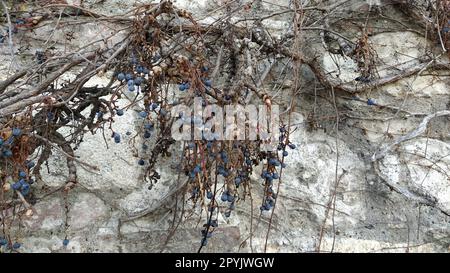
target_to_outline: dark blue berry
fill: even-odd
[[[116,113],[118,116],[123,116],[124,114],[124,113],[123,109],[118,109],[117,108]]]
[[[4,143],[4,145],[12,145],[14,142],[15,138],[13,137],[9,137]]]
[[[120,81],[126,80],[125,79],[125,74],[124,73],[120,73],[117,75],[117,79]]]
[[[115,143],[120,143],[121,141],[121,137],[119,133],[114,133],[114,137],[113,135]]]
[[[142,84],[143,80],[141,77],[137,77],[134,83],[135,85],[140,86]]]
[[[218,221],[216,220],[211,220],[210,222],[210,226],[214,227],[218,227]]]
[[[228,194],[227,193],[223,193],[221,196],[221,201],[226,202],[228,199]]]
[[[287,145],[290,147],[288,148],[295,149],[296,149],[296,145],[292,143],[291,143]]]
[[[265,179],[267,177],[268,173],[266,170],[263,170],[262,175],[261,173],[261,178]]]
[[[269,160],[269,164],[273,166],[279,166],[280,164],[281,163],[277,160],[278,159],[272,158]]]
[[[212,83],[211,80],[207,79],[204,81],[205,86],[210,87],[211,87]]]
[[[181,91],[185,91],[187,88],[186,84],[183,83],[179,85],[179,90]]]
[[[229,202],[233,202],[235,198],[233,195],[229,194],[227,196],[227,201]]]
[[[144,132],[144,138],[148,139],[149,138],[151,137],[151,132],[147,130]]]
[[[148,114],[146,111],[141,111],[140,113],[139,111],[139,116],[142,118],[146,118]]]
[[[283,151],[283,155],[284,157],[288,156],[288,152],[287,151]]]
[[[153,130],[153,123],[149,122],[145,124],[144,123],[144,128],[145,130],[149,130],[149,131]]]
[[[198,164],[194,169],[195,170],[193,170],[195,174],[196,172],[196,174],[200,172],[201,172],[201,168]]]
[[[142,166],[145,165],[145,161],[142,159],[141,158],[138,162],[138,164]]]
[[[26,172],[25,172],[21,170],[20,172],[19,170],[19,177],[23,178],[27,176]]]
[[[24,196],[28,195],[30,191],[29,185],[28,187],[21,189],[21,194]]]
[[[12,189],[15,190],[19,190],[21,188],[22,184],[19,182],[15,182],[17,183],[12,184]]]
[[[8,149],[3,151],[3,156],[6,157],[11,157],[13,154],[11,150]]]
[[[370,98],[367,100],[367,104],[371,106],[373,105],[377,105],[376,104],[375,100],[374,100]]]
[[[133,85],[130,86],[129,84],[128,89],[130,92],[134,92],[135,90],[135,86]]]
[[[15,242],[12,246],[13,249],[17,249],[21,247],[21,244],[17,242]]]
[[[366,83],[369,83],[370,82],[370,78],[365,76],[357,76],[359,77],[355,78],[355,81]]]
[[[30,169],[34,167],[35,165],[36,164],[32,161],[28,161],[26,164],[27,168]]]
[[[128,81],[133,79],[133,76],[130,74],[126,74],[125,77],[126,80]]]
[[[16,137],[21,135],[21,129],[19,128],[13,128],[12,133],[12,135]]]
[[[68,245],[70,241],[68,239],[64,239],[62,243],[63,243],[63,246],[68,246]]]
[[[236,179],[235,177],[235,184],[238,186],[241,182],[241,178],[237,177]]]
[[[212,199],[213,195],[212,192],[208,191],[207,193],[207,197],[208,199]]]
[[[154,124],[151,122],[149,122],[145,124],[144,127],[146,130],[152,130],[154,128]]]

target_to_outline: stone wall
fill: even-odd
[[[388,85],[352,96],[345,94],[337,94],[337,103],[342,111],[337,133],[334,107],[328,96],[329,91],[321,87],[307,67],[302,70],[304,84],[298,97],[291,98],[280,93],[278,99],[280,103],[298,100],[293,115],[293,133],[291,137],[298,149],[290,150],[269,238],[267,252],[308,252],[317,250],[320,242],[320,251],[352,252],[449,252],[450,242],[450,124],[448,116],[432,118],[424,134],[396,146],[374,165],[371,159],[374,153],[381,147],[416,129],[427,114],[450,109],[450,81],[443,71],[441,77],[427,73],[414,75]],[[76,156],[97,167],[97,172],[79,165],[78,172],[79,184],[65,197],[64,193],[47,194],[65,183],[68,171],[62,154],[55,150],[42,174],[44,183],[41,187],[41,200],[35,205],[36,213],[25,220],[18,236],[23,252],[156,252],[162,249],[161,243],[168,234],[173,216],[174,194],[179,187],[175,170],[176,157],[158,163],[158,170],[163,178],[150,190],[142,178],[142,168],[136,164],[136,154],[145,155],[145,151],[135,149],[131,137],[124,136],[121,145],[114,145],[113,139],[97,134],[87,136],[76,151]],[[264,212],[259,218],[259,202],[262,186],[256,174],[254,178],[254,203],[240,200],[231,218],[219,217],[219,228],[204,250],[208,252],[238,252],[263,251],[270,213]],[[434,45],[414,31],[389,31],[376,33],[369,39],[383,65],[377,68],[380,75],[391,72],[394,64],[412,65]],[[197,250],[201,240],[199,216],[195,214],[191,218],[184,220],[163,250],[169,252],[192,252]],[[355,62],[338,54],[324,53],[320,57],[326,71],[344,81],[351,81],[358,76]],[[192,12],[197,18],[210,23],[218,16],[216,10],[223,1],[202,1],[178,0],[173,3]],[[133,7],[135,1],[115,0],[99,1],[89,0],[83,2],[86,7],[105,14],[119,14]],[[95,36],[107,34],[108,30],[101,25],[87,25],[74,29],[74,45],[86,43]],[[140,124],[136,112],[129,111],[114,124],[123,132],[134,132]],[[289,16],[279,16],[263,22],[276,35],[283,33]],[[289,1],[266,1],[256,12],[267,13],[276,5],[287,6]],[[7,44],[1,44],[1,70],[7,69],[9,57]],[[92,85],[107,84],[110,74],[91,80]],[[424,196],[435,201],[432,206],[423,205],[416,197]],[[354,1],[347,9],[360,10],[362,1]],[[403,16],[398,10],[383,10],[390,16]],[[39,40],[43,33],[32,33],[27,38]],[[280,92],[288,92],[290,82],[286,81]],[[377,24],[389,28],[391,22],[387,20]],[[65,248],[61,241],[66,237],[71,241]],[[248,240],[250,225],[254,228],[252,239]],[[375,100],[377,105],[366,104],[368,98]],[[407,195],[396,192],[395,187],[404,191]],[[175,145],[173,155],[179,151],[179,146]],[[351,36],[353,29],[343,34]]]

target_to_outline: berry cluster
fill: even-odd
[[[285,148],[296,149],[295,145],[287,140],[287,131],[282,127],[279,147],[280,151],[280,156],[278,157],[277,153],[270,153],[258,151],[259,142],[243,141],[234,141],[230,143],[219,142],[215,140],[210,141],[206,140],[191,142],[187,142],[185,150],[186,158],[188,162],[184,165],[184,170],[188,178],[190,187],[191,199],[195,202],[204,202],[207,208],[208,218],[202,229],[201,236],[201,247],[205,246],[215,230],[218,226],[217,214],[221,212],[226,218],[230,217],[239,199],[243,199],[249,192],[250,177],[254,166],[258,165],[266,159],[267,161],[267,168],[263,172],[262,176],[264,180],[264,199],[261,208],[265,211],[272,209],[275,203],[276,193],[273,188],[273,182],[281,177],[277,168],[285,168],[286,164],[279,161],[289,155]],[[218,184],[223,182],[223,187]]]
[[[34,181],[28,174],[30,171],[35,165],[36,164],[32,161],[25,161],[27,169],[29,170],[25,171],[21,170],[18,173],[18,180],[11,185],[11,187],[14,191],[18,191],[19,192],[24,196],[28,195],[30,192],[30,186],[35,183],[34,182]]]
[[[121,82],[125,82],[126,81],[128,89],[128,91],[133,92],[137,89],[139,91],[141,87],[145,80],[143,77],[147,76],[149,72],[146,68],[145,71],[142,67],[141,69],[137,69],[133,74],[131,73],[126,73],[126,74],[121,72],[117,75],[117,79]]]
[[[287,166],[284,162],[284,158],[288,156],[289,153],[286,149],[287,146],[291,149],[295,149],[296,145],[292,143],[288,140],[288,134],[287,130],[283,125],[280,130],[279,144],[277,148],[281,155],[274,153],[269,153],[268,158],[267,165],[266,169],[262,171],[261,178],[265,180],[263,184],[264,188],[264,196],[262,204],[260,208],[261,211],[267,211],[271,210],[274,206],[277,196],[274,190],[274,181],[279,179],[281,170]],[[279,158],[281,158],[281,163],[279,159]],[[281,168],[278,171],[277,168]]]
[[[116,74],[116,79],[122,84],[126,83],[128,92],[133,92],[137,90],[137,96],[141,92],[144,99],[149,97],[150,95],[146,88],[146,84],[152,73],[145,65],[139,63],[133,53],[127,69],[122,69],[128,71],[128,72],[123,71]],[[142,111],[138,112],[138,117],[142,119],[142,136],[144,140],[150,139],[155,128],[154,122],[152,119],[156,116],[163,116],[167,115],[166,109],[162,108],[156,100],[152,100],[150,103],[146,103],[146,107]],[[119,117],[123,117],[127,108],[115,108],[115,114]],[[115,143],[121,143],[121,137],[118,132],[113,132],[112,136],[114,139]],[[141,166],[144,166],[146,162],[142,157],[137,163]],[[145,142],[142,146],[143,150],[147,150],[148,146]],[[126,136],[131,135],[131,132],[126,132]]]
[[[6,138],[5,139],[0,136],[0,148],[1,150],[0,157],[9,158],[10,158],[14,155],[13,150],[14,144],[15,146],[15,141],[20,137],[22,133],[20,128],[13,128]]]

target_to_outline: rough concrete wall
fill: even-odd
[[[366,252],[448,252],[450,245],[450,175],[450,132],[449,117],[432,119],[424,135],[401,143],[381,160],[375,170],[370,157],[385,143],[389,143],[417,128],[425,114],[448,109],[450,98],[448,77],[428,75],[413,76],[356,97],[339,95],[336,102],[349,110],[341,118],[337,137],[333,104],[325,99],[316,99],[310,94],[327,94],[327,90],[314,88],[314,75],[305,67],[303,91],[295,98],[279,96],[280,101],[299,100],[293,116],[294,132],[291,137],[298,149],[290,151],[268,243],[268,252],[304,252],[315,251],[321,239],[321,251]],[[159,251],[161,239],[166,237],[173,216],[171,207],[175,201],[172,194],[177,188],[177,176],[172,167],[176,159],[168,159],[157,166],[162,178],[150,191],[142,179],[142,169],[137,164],[130,137],[125,136],[121,145],[113,145],[113,139],[106,138],[109,149],[105,148],[103,135],[87,135],[75,154],[100,170],[94,171],[80,166],[78,173],[79,185],[65,198],[62,193],[45,195],[65,183],[68,169],[61,154],[54,150],[43,178],[42,199],[35,205],[36,213],[24,221],[19,240],[23,243],[23,252],[146,252]],[[219,228],[204,250],[210,252],[262,251],[270,214],[263,213],[259,219],[259,204],[241,200],[231,218],[220,217]],[[388,73],[392,65],[400,63],[413,64],[429,46],[424,37],[414,32],[392,31],[373,35],[369,38],[384,66],[378,68],[380,74]],[[164,250],[170,252],[195,252],[200,244],[200,229],[196,216],[183,222]],[[345,81],[351,81],[358,76],[355,62],[336,54],[327,53],[320,56],[327,71]],[[173,3],[191,11],[207,23],[215,19],[214,10],[221,4],[216,1],[200,1],[178,0]],[[134,1],[108,0],[98,4],[94,1],[83,1],[87,7],[105,14],[118,14],[131,8]],[[108,31],[102,27],[85,25],[82,29],[75,29],[75,43],[85,44],[91,37]],[[114,125],[124,132],[134,132],[140,124],[135,113],[129,111]],[[428,196],[437,202],[435,206],[426,206],[395,191],[385,184],[396,185],[403,190]],[[264,22],[276,35],[283,31],[287,17],[280,16]],[[256,174],[254,178],[254,199],[259,199],[261,184]],[[2,60],[8,60],[8,48],[4,45],[0,46]],[[104,84],[109,80],[105,78],[95,78],[92,84]],[[254,232],[252,240],[248,240],[251,215]],[[273,5],[266,3],[260,7],[263,13],[269,11]],[[373,98],[379,106],[366,105],[367,98]],[[61,242],[66,236],[71,240],[67,248]],[[362,9],[358,1],[354,1],[353,10]],[[279,5],[288,5],[288,1],[271,1]],[[313,123],[310,118],[312,112],[316,117]],[[391,23],[387,21],[379,24],[387,26]],[[70,208],[66,215],[65,204]],[[174,154],[179,147],[173,147]],[[402,16],[393,10],[394,15]]]

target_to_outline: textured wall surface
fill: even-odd
[[[448,116],[434,118],[430,121],[425,134],[399,144],[374,165],[370,157],[386,143],[390,143],[418,127],[426,114],[447,109],[450,103],[450,82],[447,74],[437,77],[428,73],[412,76],[367,93],[360,93],[354,96],[338,96],[337,103],[348,110],[341,118],[337,136],[333,104],[325,99],[314,99],[313,93],[326,94],[324,89],[314,89],[314,77],[309,69],[304,68],[304,89],[295,99],[278,94],[279,102],[298,100],[293,116],[293,133],[291,139],[299,149],[289,151],[273,223],[268,242],[268,252],[307,252],[316,250],[320,243],[320,251],[377,252],[448,252],[450,248],[450,130],[450,120]],[[63,194],[44,195],[36,205],[36,213],[22,222],[25,228],[21,229],[23,252],[146,252],[159,251],[172,221],[173,194],[177,188],[176,157],[159,162],[158,169],[162,178],[150,191],[142,179],[142,168],[136,164],[138,157],[146,156],[145,151],[133,148],[141,141],[124,135],[122,143],[114,146],[113,139],[88,134],[75,153],[80,159],[99,168],[97,172],[79,165],[78,174],[79,184],[65,199]],[[240,201],[231,218],[219,217],[219,228],[204,250],[208,252],[262,251],[270,214],[265,211],[259,219],[259,202]],[[423,36],[413,31],[375,33],[369,38],[383,65],[378,68],[378,74],[383,75],[392,71],[392,66],[401,63],[412,66],[430,45]],[[200,225],[197,216],[183,222],[163,251],[196,251],[200,243]],[[50,192],[65,183],[67,168],[62,155],[54,150],[47,167],[43,171],[42,192]],[[354,60],[330,53],[319,55],[325,68],[331,75],[350,82],[358,76]],[[215,10],[222,1],[200,1],[178,0],[173,3],[192,12],[196,17],[208,23],[215,19]],[[102,1],[88,0],[83,3],[91,9],[106,14],[119,14],[133,7],[135,1],[113,0]],[[74,28],[74,44],[85,44],[97,35],[107,35],[109,30],[103,25],[86,25]],[[134,132],[141,126],[136,111],[129,111],[114,124],[122,132]],[[281,34],[286,25],[286,17],[279,16],[263,22],[276,36]],[[3,70],[9,59],[8,48],[5,44],[0,46]],[[433,206],[426,206],[415,200],[415,196],[424,196],[435,201]],[[254,199],[260,198],[261,182],[254,176]],[[91,81],[92,86],[106,84],[111,74]],[[407,194],[411,192],[413,199],[400,194],[387,184],[396,186]],[[364,9],[362,1],[354,1],[353,10]],[[384,107],[366,105],[369,97]],[[30,33],[28,38],[37,40],[44,33]],[[262,12],[270,11],[272,4],[264,3],[261,8]],[[254,229],[252,240],[248,240],[251,221]],[[67,236],[71,241],[65,248],[61,242]],[[290,1],[268,1],[281,5],[288,5]],[[390,21],[378,22],[380,26],[389,26]],[[288,88],[291,83],[286,81],[280,92]],[[179,152],[179,145],[174,145],[173,154]],[[317,119],[312,123],[310,119],[312,112]],[[130,101],[122,99],[124,105]]]

